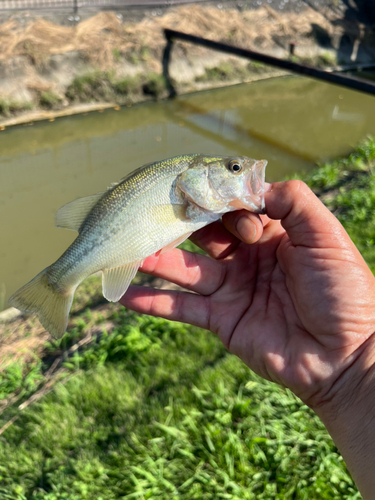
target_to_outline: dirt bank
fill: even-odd
[[[223,10],[212,6],[191,5],[170,8],[160,17],[149,16],[136,23],[125,22],[121,15],[110,12],[102,12],[73,26],[64,26],[42,19],[34,19],[27,23],[13,17],[0,25],[0,41],[2,48],[0,56],[0,122],[2,126],[27,120],[54,116],[58,113],[82,109],[82,104],[128,104],[167,95],[162,75],[161,59],[165,41],[162,30],[166,27],[287,58],[291,41],[296,45],[295,58],[323,66],[332,66],[350,61],[357,40],[362,43],[365,36],[368,48],[375,44],[369,32],[358,34],[358,24],[344,19],[341,12],[326,8],[321,13],[308,7],[301,12],[277,12],[269,7],[242,11],[234,9]],[[179,92],[183,92],[241,81],[249,81],[274,74],[276,70],[187,44],[175,43],[170,71]],[[371,50],[359,51],[357,42],[357,62],[368,62],[372,56]],[[343,36],[352,41],[344,51],[342,47]]]

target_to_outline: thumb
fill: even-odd
[[[269,218],[279,220],[287,233],[293,245],[317,248],[333,247],[340,248],[353,245],[345,230],[336,218],[324,205],[304,182],[297,180],[281,182],[271,184],[265,195],[266,212]]]

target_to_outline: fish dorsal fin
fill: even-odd
[[[56,213],[54,219],[55,227],[78,231],[78,233],[81,226],[88,214],[103,195],[105,193],[101,192],[85,197],[76,199],[60,208]]]
[[[142,260],[133,262],[120,267],[109,269],[103,269],[103,280],[102,285],[104,297],[109,301],[116,302],[124,295],[136,273],[140,265],[144,262]]]
[[[125,180],[127,176],[124,177],[117,181],[112,182],[107,188],[107,191],[111,190],[118,186],[120,184]]]

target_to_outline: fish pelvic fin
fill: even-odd
[[[142,264],[144,260],[140,260],[115,268],[103,270],[103,279],[102,281],[103,295],[108,301],[117,302],[124,294],[128,288],[138,269]]]
[[[60,291],[49,279],[47,274],[48,268],[46,268],[32,280],[17,291],[9,300],[10,305],[26,313],[36,313],[42,326],[55,338],[59,338],[63,336],[67,328],[68,318],[75,290],[74,288],[66,292]]]

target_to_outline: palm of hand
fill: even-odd
[[[371,273],[351,241],[337,220],[320,204],[312,220],[306,222],[303,213],[288,221],[288,214],[283,222],[288,234],[278,220],[263,219],[264,229],[258,242],[252,245],[241,243],[225,229],[221,223],[212,224],[196,233],[195,240],[212,258],[176,250],[160,256],[147,259],[142,270],[169,280],[197,293],[147,290],[134,288],[120,300],[125,305],[138,311],[198,325],[216,332],[227,348],[242,359],[250,368],[263,377],[288,387],[310,405],[315,406],[330,398],[333,388],[343,372],[361,352],[361,348],[373,331],[375,319],[371,304],[375,301],[374,279]],[[260,219],[248,214],[260,226]]]
[[[316,400],[325,397],[321,389],[327,390],[327,378],[332,385],[345,367],[345,360],[366,338],[366,331],[360,321],[355,325],[355,315],[359,305],[350,292],[351,285],[358,285],[365,270],[354,263],[354,254],[348,266],[343,265],[343,254],[356,253],[355,248],[313,248],[293,245],[278,221],[271,221],[267,225],[259,242],[251,246],[242,244],[221,263],[226,268],[222,286],[210,296],[210,322],[209,329],[217,333],[228,349],[237,355],[256,372],[263,377],[288,387],[308,403],[313,396]],[[356,345],[345,335],[354,327],[358,336]]]

